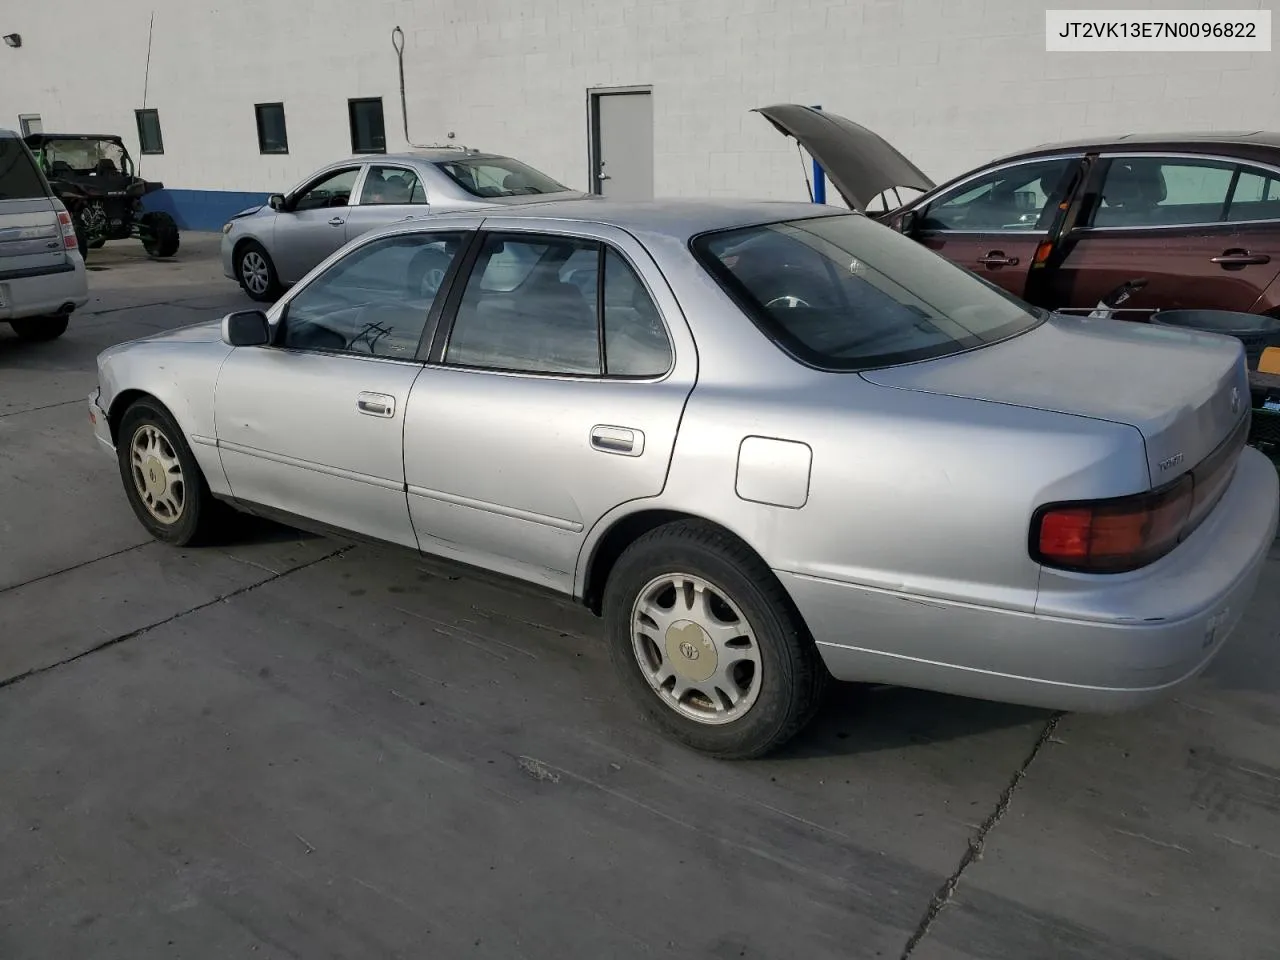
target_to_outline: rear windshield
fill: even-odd
[[[45,186],[28,150],[20,140],[7,137],[0,137],[0,201],[22,199],[43,198],[48,196]]]
[[[767,335],[802,362],[825,369],[852,370],[892,365],[948,355],[1007,338],[1036,326],[1048,315],[925,248],[921,244],[862,215],[848,214],[788,221],[700,235],[691,244],[699,260]]]
[[[485,198],[494,198],[564,192],[569,188],[521,162],[510,158],[471,158],[437,162],[437,166],[463,189],[474,196]]]

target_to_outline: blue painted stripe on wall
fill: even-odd
[[[143,207],[148,211],[163,211],[172,215],[181,230],[202,231],[220,231],[223,225],[231,216],[247,208],[264,204],[270,193],[206,190],[172,189],[167,188],[143,197]]]

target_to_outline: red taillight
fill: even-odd
[[[1179,542],[1192,510],[1194,485],[1191,476],[1187,475],[1171,486],[1156,492],[1110,500],[1048,507],[1039,512],[1033,525],[1033,550],[1039,562],[1059,568],[1088,572],[1120,572],[1144,566],[1171,551]]]
[[[77,249],[78,244],[73,220],[69,212],[63,210],[58,213],[58,219],[63,239],[65,249]]]

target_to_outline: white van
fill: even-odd
[[[60,200],[55,197],[25,143],[16,132],[0,129],[0,321],[7,321],[19,337],[29,340],[52,340],[67,330],[69,314],[88,301],[87,275],[70,214]]]

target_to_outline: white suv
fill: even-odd
[[[0,321],[7,321],[19,337],[29,340],[52,340],[67,330],[69,313],[88,302],[87,276],[71,215],[54,195],[24,141],[14,131],[0,130]]]

